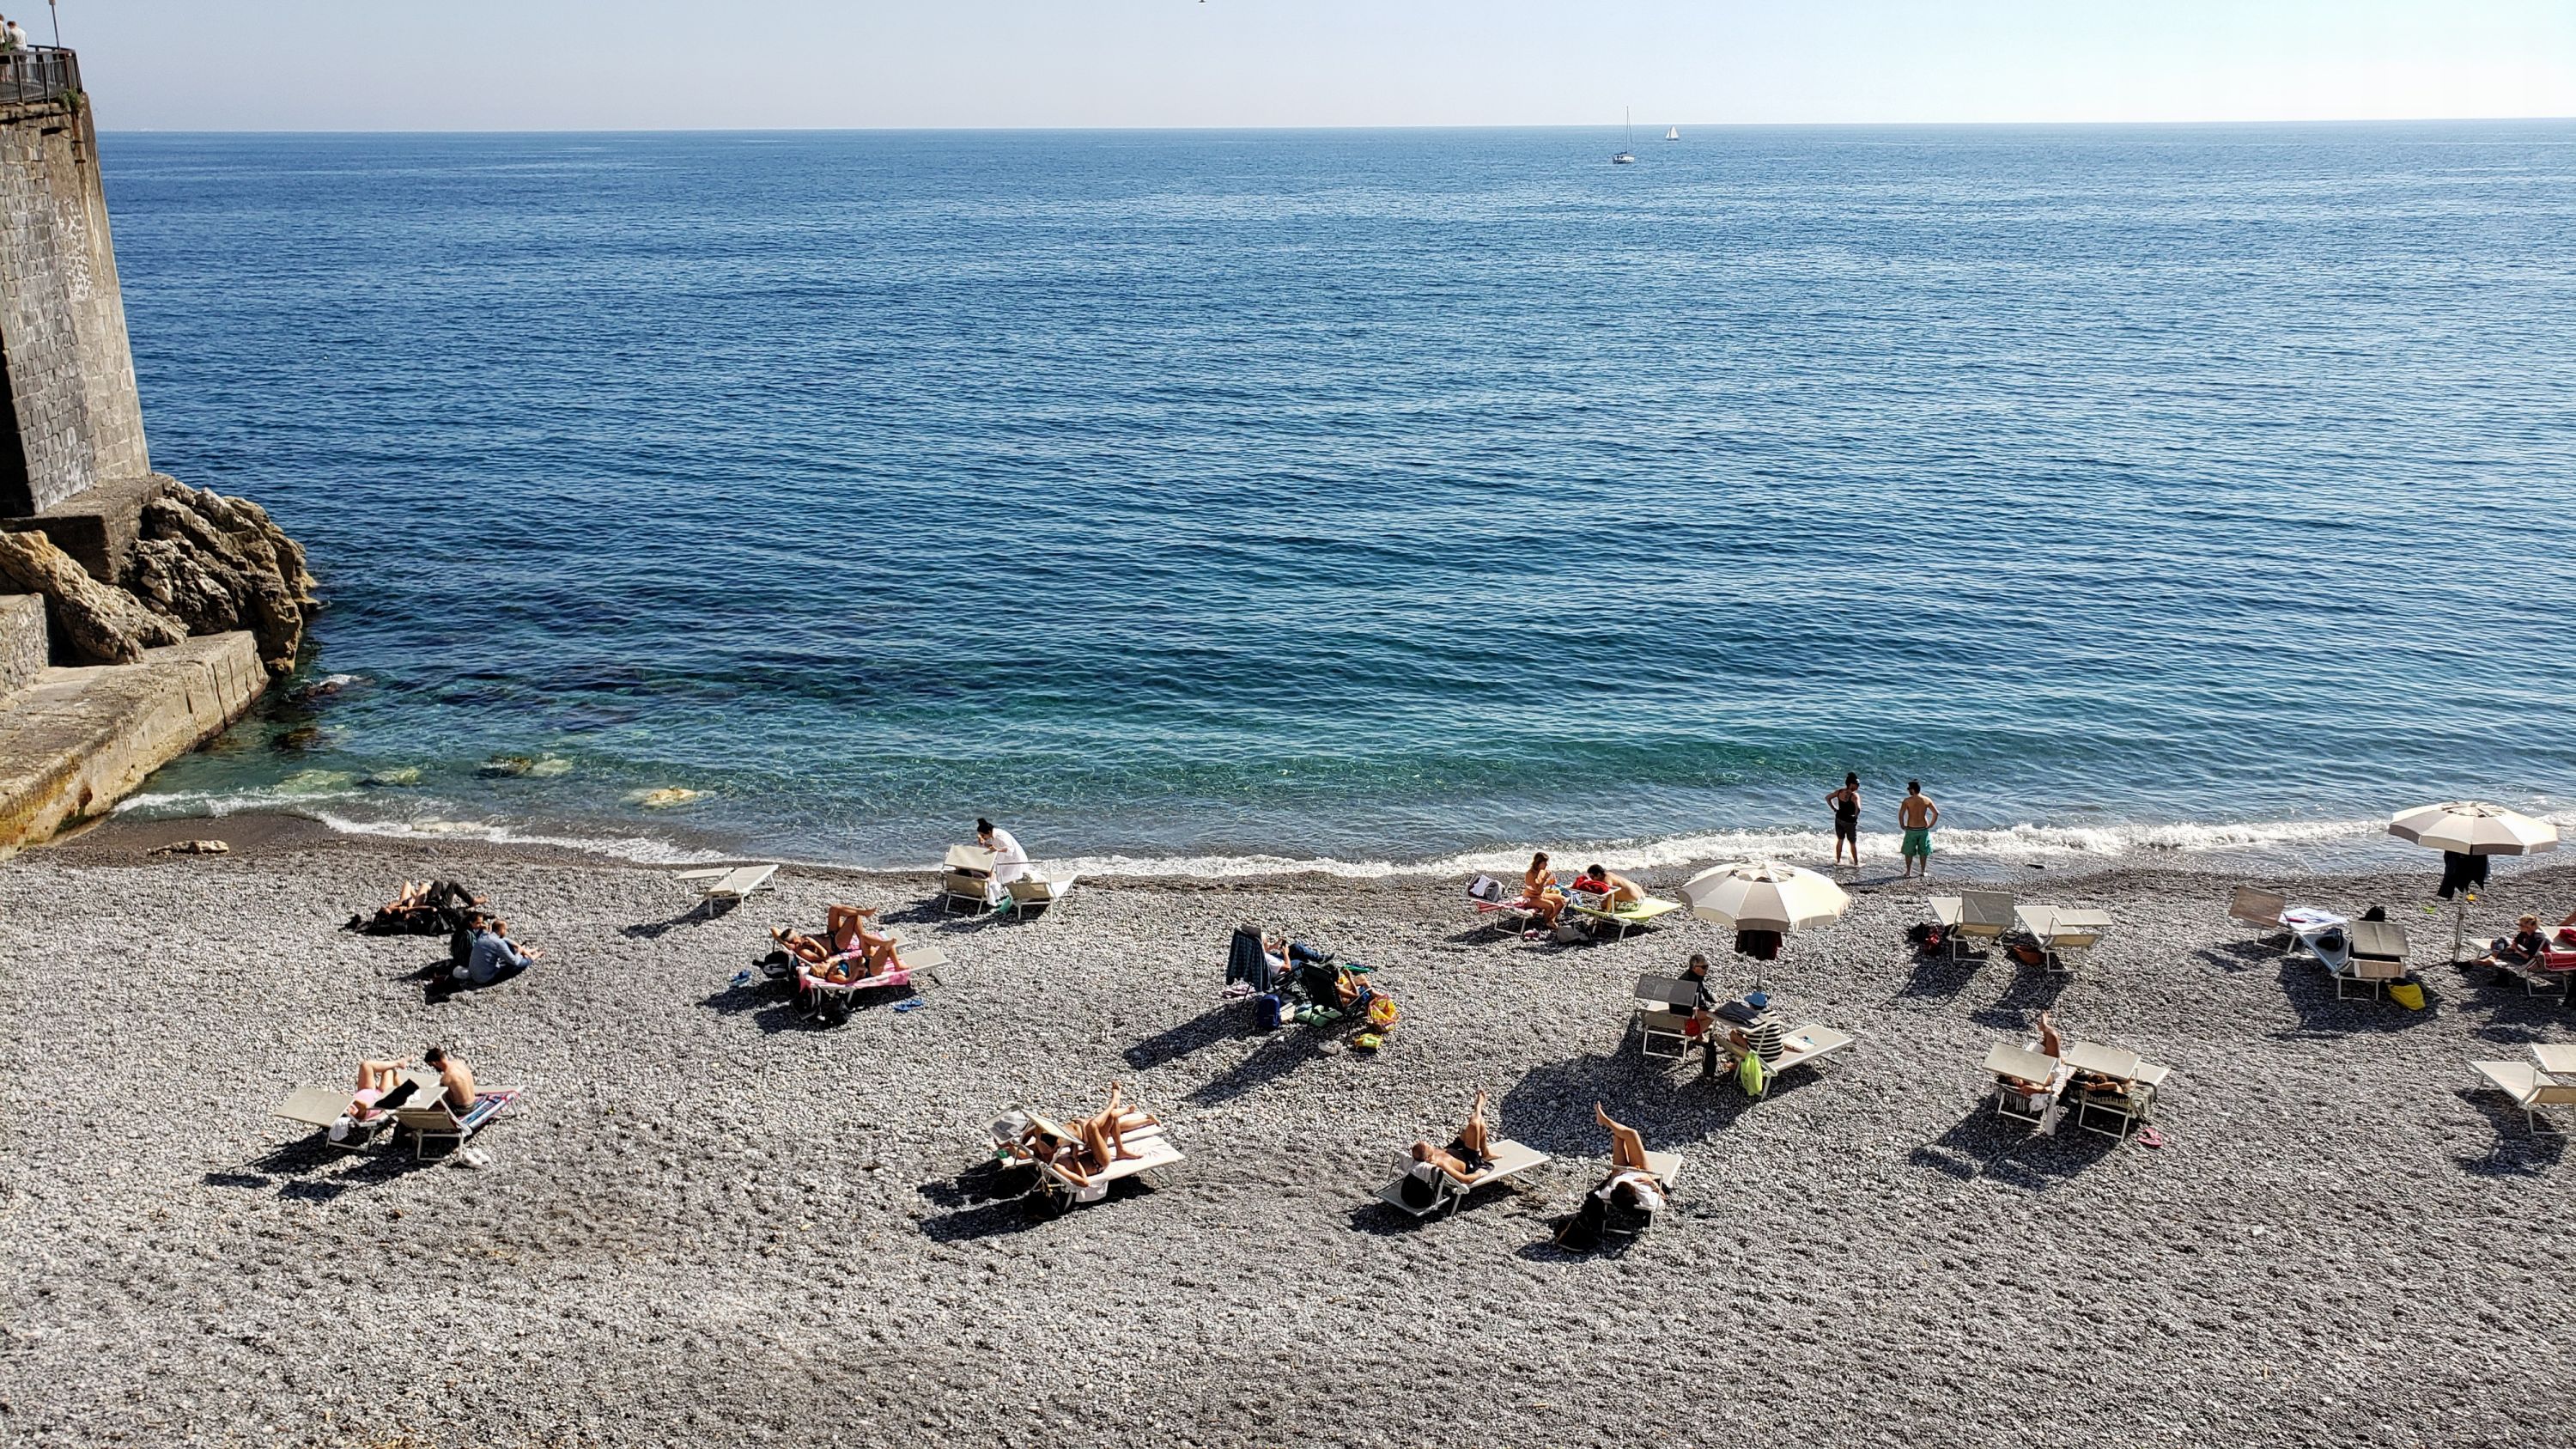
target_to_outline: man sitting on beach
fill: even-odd
[[[1920,780],[1908,780],[1907,793],[1898,806],[1899,823],[1903,833],[1901,851],[1904,861],[1904,879],[1914,876],[1918,868],[1924,878],[1928,879],[1930,857],[1932,852],[1931,832],[1941,816],[1939,808],[1923,794]]]
[[[1618,905],[1641,902],[1646,899],[1646,890],[1633,880],[1596,863],[1587,867],[1582,877],[1575,882],[1575,889],[1601,895],[1603,908],[1615,910]]]
[[[472,1108],[477,1100],[477,1091],[471,1070],[462,1058],[433,1044],[424,1051],[423,1064],[438,1072],[445,1100],[452,1110],[462,1113]]]
[[[523,949],[506,937],[506,921],[494,917],[475,935],[466,962],[451,971],[451,980],[475,987],[484,987],[526,970],[542,952],[532,948]]]

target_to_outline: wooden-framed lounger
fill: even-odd
[[[1512,1139],[1495,1140],[1487,1166],[1468,1184],[1460,1184],[1443,1172],[1429,1180],[1431,1191],[1428,1203],[1419,1205],[1407,1199],[1406,1188],[1414,1180],[1411,1154],[1399,1153],[1395,1162],[1398,1178],[1379,1191],[1378,1198],[1419,1220],[1443,1213],[1454,1213],[1473,1192],[1501,1183],[1553,1160],[1546,1154]]]

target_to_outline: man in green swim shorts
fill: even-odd
[[[1899,824],[1903,831],[1901,848],[1905,869],[1903,878],[1912,878],[1919,864],[1923,878],[1928,879],[1932,829],[1939,820],[1940,812],[1936,804],[1923,794],[1920,780],[1908,780],[1908,792],[1898,806]]]

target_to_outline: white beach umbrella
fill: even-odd
[[[1748,861],[1715,866],[1694,876],[1681,887],[1681,894],[1695,917],[1743,929],[1791,932],[1829,924],[1849,908],[1850,896],[1832,880],[1812,870],[1768,861]]]
[[[2557,826],[2491,803],[2475,801],[2450,801],[2396,812],[2387,827],[2390,834],[2429,848],[2466,855],[2526,855],[2554,849],[2558,842]],[[2452,959],[2456,963],[2461,957],[2470,894],[2462,891],[2457,901]]]
[[[2396,812],[2387,827],[2390,834],[2436,850],[2473,855],[2521,855],[2553,850],[2558,842],[2557,826],[2497,805],[2475,801],[2452,801]]]

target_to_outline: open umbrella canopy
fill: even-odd
[[[1743,929],[1789,932],[1824,925],[1838,919],[1850,905],[1850,896],[1826,876],[1798,867],[1766,861],[1751,861],[1715,866],[1694,876],[1680,889],[1694,916]]]
[[[2559,837],[2556,826],[2497,805],[2474,801],[2452,801],[2400,811],[2390,818],[2389,834],[2432,848],[2467,855],[2520,855],[2555,849]]]

